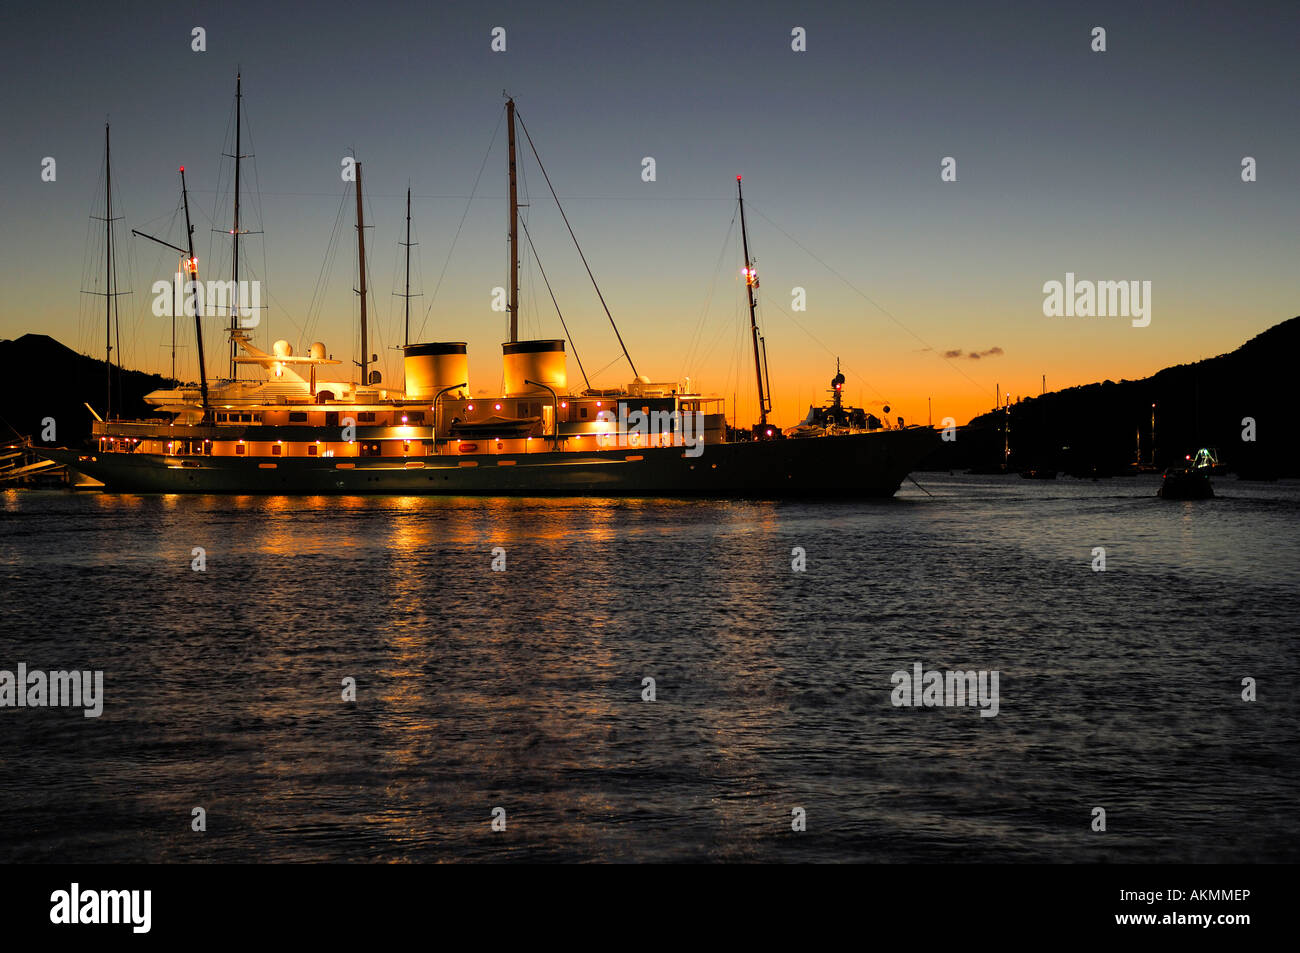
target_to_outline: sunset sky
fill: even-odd
[[[507,316],[490,309],[492,288],[506,284],[506,157],[502,89],[513,94],[640,373],[740,398],[740,424],[755,417],[734,180],[742,173],[778,422],[789,425],[824,396],[839,356],[850,402],[874,408],[886,400],[912,423],[952,416],[961,422],[993,405],[994,388],[1019,396],[1097,380],[1131,378],[1226,351],[1299,311],[1300,131],[1295,63],[1298,4],[570,3],[443,5],[321,2],[302,6],[272,3],[8,4],[0,15],[3,103],[0,338],[38,331],[101,358],[104,327],[98,257],[102,240],[88,216],[102,213],[104,120],[111,119],[122,289],[122,363],[166,373],[171,322],[151,315],[151,282],[171,277],[176,257],[128,234],[132,226],[183,245],[177,166],[186,165],[202,278],[229,277],[230,195],[234,77],[242,69],[245,99],[244,227],[243,276],[262,280],[271,300],[257,343],[286,338],[300,351],[317,338],[348,363],[357,355],[354,206],[339,164],[353,149],[364,166],[373,326],[387,382],[399,383],[401,229],[407,183],[414,189],[413,340],[467,340],[473,389],[498,387]],[[625,385],[631,374],[521,133],[521,201],[537,248],[594,385]],[[1135,329],[1126,317],[1045,318],[1043,285],[1070,272],[1080,280],[1151,281],[1151,326]],[[524,255],[520,337],[563,336],[532,256]],[[210,322],[208,367],[225,372],[216,319]],[[197,377],[188,328],[180,376]],[[327,265],[330,236],[345,199],[337,253]],[[940,181],[940,162],[955,157],[957,181]],[[1257,160],[1257,182],[1241,181],[1244,156]],[[193,27],[206,29],[206,53],[191,50]],[[1091,50],[1093,27],[1106,28],[1106,52]],[[506,52],[491,51],[493,27],[506,29]],[[806,29],[807,52],[791,50],[793,28]],[[43,158],[56,159],[57,180],[41,181]],[[794,287],[806,289],[807,311],[792,311]],[[645,156],[655,158],[656,182],[641,181]],[[582,386],[571,356],[570,384]]]

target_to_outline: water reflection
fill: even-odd
[[[1300,677],[1293,641],[1300,545],[1291,529],[1300,488],[1270,490],[1291,499],[1215,500],[1189,523],[1185,510],[1112,486],[1005,487],[926,478],[934,497],[904,506],[400,497],[159,497],[6,493],[0,531],[9,651],[30,661],[104,668],[109,699],[103,719],[0,718],[0,742],[40,767],[48,784],[73,793],[55,804],[10,763],[0,767],[0,796],[17,822],[0,831],[0,857],[94,856],[110,860],[773,859],[946,859],[956,850],[991,860],[1100,860],[1106,849],[1063,828],[1061,813],[1104,776],[1110,798],[1160,807],[1125,844],[1127,859],[1294,859],[1300,851],[1279,818],[1292,797],[1287,746],[1300,728],[1294,705],[1242,710],[1219,700],[1241,672],[1266,671],[1285,685]],[[900,712],[888,705],[889,673],[914,662],[1003,669],[1003,711],[990,725],[951,711]],[[205,804],[220,836],[196,839],[176,817],[176,804]],[[1111,572],[1090,572],[1092,545],[1107,545]],[[790,834],[792,807],[808,809],[809,835]],[[24,831],[68,829],[66,842],[38,841]],[[193,545],[208,548],[207,572],[190,570]],[[1242,782],[1232,752],[1250,752],[1249,780]],[[792,547],[807,550],[807,572],[791,572]],[[490,813],[507,810],[507,832],[490,832]],[[491,570],[493,546],[507,550],[506,572]],[[643,678],[655,679],[656,701],[642,701]],[[356,679],[356,702],[343,701],[344,678]]]

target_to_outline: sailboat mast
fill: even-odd
[[[241,74],[237,73],[236,110],[236,136],[234,160],[234,204],[232,237],[233,241],[232,258],[232,275],[234,286],[230,327],[232,332],[229,343],[229,379],[237,380],[237,347],[233,333],[238,327],[238,311],[240,299],[239,288],[240,183],[241,138],[242,82]]]
[[[745,262],[744,274],[746,282],[750,315],[758,399],[760,410],[760,425],[767,425],[767,413],[770,407],[769,399],[765,393],[762,362],[760,356],[759,333],[756,321],[756,303],[753,290],[757,280],[748,249],[741,178],[738,174],[737,179],[738,198],[742,228],[742,243]]]
[[[515,120],[515,105],[512,97],[506,103],[508,135],[509,225],[509,297],[507,306],[510,316],[510,330],[509,339],[512,344],[518,340],[518,203],[516,165]]]
[[[176,375],[176,317],[178,309],[177,305],[179,297],[179,292],[174,297],[171,318],[171,379],[174,384],[177,380]]]
[[[202,409],[202,423],[206,424],[211,422],[211,410],[208,394],[201,318],[200,297],[195,288],[194,301],[196,344],[199,362]],[[193,227],[191,223],[184,167],[178,169],[181,176],[184,210],[185,214],[188,255],[187,268],[191,281],[197,285],[198,281],[197,259],[194,254],[193,239]]]
[[[410,210],[411,202],[411,190],[408,185],[406,201],[406,232],[405,255],[404,334],[404,346],[409,344],[409,315],[410,285],[410,249],[411,245],[410,234],[411,214]]]
[[[106,205],[105,225],[106,229],[106,253],[105,260],[106,274],[105,293],[106,311],[106,407],[105,420],[111,419],[112,415],[112,325],[111,317],[113,300],[112,273],[112,230],[110,125],[105,123],[105,183]]]
[[[356,176],[356,217],[358,236],[359,286],[360,302],[361,348],[361,386],[368,386],[368,367],[369,361],[368,340],[367,301],[366,279],[362,182],[362,165],[359,161],[355,166]]]

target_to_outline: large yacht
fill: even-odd
[[[725,399],[692,391],[688,382],[657,380],[636,373],[624,388],[571,387],[564,339],[518,340],[518,204],[515,177],[515,106],[506,102],[509,138],[509,340],[501,346],[503,393],[494,397],[472,396],[467,343],[446,341],[404,344],[402,386],[386,387],[368,355],[361,166],[356,164],[357,232],[361,303],[361,357],[358,379],[316,341],[301,355],[284,339],[260,350],[234,319],[229,330],[231,365],[257,367],[263,379],[209,381],[203,359],[203,323],[194,307],[200,381],[147,394],[156,416],[141,420],[95,419],[89,449],[40,449],[45,455],[117,491],[229,493],[356,493],[827,496],[891,497],[912,469],[940,443],[936,431],[841,405],[842,374],[836,373],[831,404],[785,432],[772,423],[765,346],[756,317],[757,273],[749,253],[741,178],[736,179],[760,420],[747,428],[728,426]],[[178,252],[188,280],[198,279],[182,169],[189,241],[184,248],[159,241]],[[238,263],[238,160],[236,147],[235,259]]]

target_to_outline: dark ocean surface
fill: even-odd
[[[1187,503],[1156,500],[1157,476],[1085,481],[922,474],[888,503],[130,496],[52,491],[0,491],[0,669],[102,669],[106,701],[99,719],[72,708],[0,708],[0,861],[863,861],[1236,862],[1300,860],[1300,531],[1300,484],[1216,481],[1219,499]],[[930,668],[999,671],[998,715],[981,718],[977,707],[894,707],[892,673]],[[193,808],[206,809],[207,832],[191,831]],[[807,572],[792,572],[792,548],[806,550]],[[206,549],[206,572],[191,569],[193,547]],[[1257,680],[1257,701],[1242,701],[1244,677]],[[806,811],[806,832],[791,831],[792,809]],[[506,571],[492,571],[493,547],[506,549]],[[341,700],[343,679],[356,679],[356,702]],[[1094,807],[1106,810],[1106,831],[1092,831]],[[645,677],[655,678],[656,701],[641,700]],[[1093,571],[1094,547],[1105,547],[1106,571]],[[505,809],[506,830],[491,830],[495,807]]]

